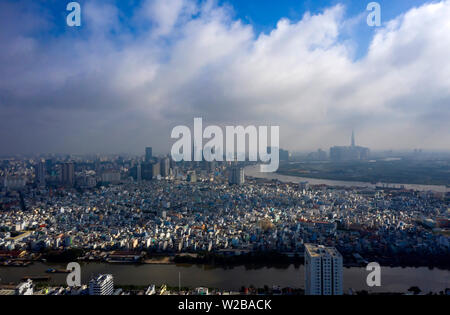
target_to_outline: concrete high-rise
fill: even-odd
[[[305,295],[343,295],[343,259],[341,254],[333,247],[326,247],[321,245],[305,244]]]
[[[46,180],[45,182],[46,175],[46,171],[45,162],[41,161],[37,164],[35,172],[35,178],[37,185],[41,187],[45,187],[46,185]]]
[[[160,163],[161,172],[161,176],[164,177],[168,177],[170,174],[170,159],[167,157],[166,157],[162,159]]]
[[[75,180],[74,171],[74,164],[72,163],[63,163],[61,167],[61,181],[64,186],[73,187],[74,185]]]
[[[161,171],[160,162],[153,161],[153,162],[146,163],[142,163],[140,166],[141,172],[141,180],[145,180],[147,181],[155,179],[160,175],[161,175]]]
[[[245,177],[244,168],[240,167],[236,165],[231,167],[229,177],[229,184],[234,185],[243,185],[245,182]]]
[[[158,161],[151,164],[152,175],[152,179],[156,179],[157,177],[161,175],[161,165],[159,161]]]
[[[114,285],[113,276],[109,274],[105,274],[103,275],[99,275],[91,279],[89,283],[89,295],[113,295],[114,291]]]
[[[152,152],[152,147],[146,147],[145,152],[145,162],[147,163],[151,162],[153,157]]]

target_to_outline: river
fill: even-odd
[[[371,183],[367,182],[346,181],[310,178],[293,176],[284,175],[276,173],[264,173],[260,172],[260,165],[253,165],[245,167],[245,175],[256,178],[262,178],[272,180],[274,179],[282,182],[291,183],[307,182],[312,185],[327,185],[331,186],[354,187],[367,187],[374,188],[379,185],[390,187],[398,187],[403,186],[407,189],[410,189],[420,191],[450,192],[450,188],[442,185],[428,185],[408,184],[382,183],[375,185]]]
[[[196,287],[203,286],[228,290],[238,290],[243,286],[249,286],[262,287],[266,284],[270,287],[276,285],[284,287],[304,288],[304,265],[297,266],[291,265],[285,269],[264,267],[259,269],[247,269],[243,266],[226,269],[204,265],[178,265],[172,264],[162,265],[146,264],[138,265],[112,264],[94,262],[90,263],[81,263],[82,283],[87,284],[91,276],[100,273],[112,273],[116,285],[145,285],[154,284],[159,285],[166,284],[174,287],[178,286],[179,272],[181,277],[181,286],[190,287]],[[361,267],[344,268],[343,276],[345,293],[350,288],[357,290],[366,290],[372,292],[405,292],[412,286],[418,286],[424,292],[438,292],[450,287],[450,271],[423,267],[418,268],[382,267],[381,274],[382,286],[377,288],[369,288],[366,284],[367,271]],[[66,265],[36,262],[28,267],[0,267],[0,278],[2,284],[20,281],[23,276],[44,275],[47,268],[64,269]],[[64,284],[67,274],[49,274],[53,284]]]

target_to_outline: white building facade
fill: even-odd
[[[103,275],[99,275],[90,280],[89,285],[89,295],[113,295],[114,291],[114,287],[113,276],[109,274],[105,274]]]
[[[341,254],[333,247],[326,247],[321,245],[305,244],[305,295],[343,295],[343,259]]]
[[[15,294],[18,295],[33,295],[34,291],[33,281],[29,279],[25,282],[21,283],[16,287]]]

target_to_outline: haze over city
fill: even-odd
[[[262,1],[259,8],[253,0],[240,5],[237,1],[144,0],[125,3],[118,1],[80,1],[82,9],[82,27],[69,28],[65,23],[65,3],[50,1],[1,1],[0,6],[0,99],[1,131],[0,154],[31,153],[92,153],[140,152],[143,146],[152,144],[156,152],[168,152],[171,144],[169,131],[178,124],[192,124],[193,117],[203,117],[206,124],[227,125],[280,125],[280,145],[290,150],[315,150],[320,147],[327,149],[333,145],[347,145],[351,130],[356,129],[358,143],[374,149],[413,149],[448,150],[450,141],[450,65],[448,58],[450,51],[450,1],[380,1],[383,14],[381,27],[369,27],[366,22],[367,13],[365,1],[332,1],[310,2],[294,5],[293,1]]]

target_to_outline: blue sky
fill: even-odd
[[[343,4],[346,10],[345,15],[347,18],[356,17],[362,14],[367,15],[366,6],[372,0],[308,0],[304,1],[296,0],[217,0],[218,5],[227,5],[231,7],[234,14],[234,18],[239,19],[245,23],[252,26],[256,34],[263,33],[269,33],[275,28],[278,21],[283,18],[287,18],[293,21],[299,21],[307,11],[313,14],[318,14],[329,8],[338,4]],[[67,31],[72,33],[73,29],[67,27],[63,22],[66,17],[65,7],[69,1],[54,0],[50,0],[43,1],[38,1],[51,17],[54,22],[54,26],[51,31],[41,34],[45,39],[45,35],[54,34],[64,35]],[[379,0],[377,2],[381,5],[382,11],[382,22],[390,20],[414,7],[419,6],[430,1],[420,0]],[[357,43],[357,47],[356,58],[361,58],[366,52],[376,28],[367,27],[365,19],[361,19],[358,24],[354,25],[351,30],[351,34],[346,35]],[[142,4],[144,0],[131,0],[127,1],[119,0],[111,0],[104,3],[112,3],[119,8],[123,25],[133,29],[133,24],[130,18]],[[83,9],[88,0],[78,0]]]
[[[0,5],[0,125],[0,133],[9,135],[0,139],[0,153],[45,152],[140,152],[143,147],[152,145],[156,152],[165,153],[170,147],[170,132],[174,126],[192,124],[194,117],[203,117],[205,124],[230,125],[279,125],[281,146],[291,150],[314,150],[347,143],[352,129],[356,131],[358,144],[377,149],[447,149],[450,142],[450,23],[450,0],[423,1],[411,0],[380,0],[382,19],[381,27],[370,27],[366,24],[368,0],[335,1],[251,0],[129,0],[80,0],[82,11],[82,27],[67,27],[66,0],[1,0]]]
[[[318,13],[329,7],[333,6],[340,3],[345,5],[349,15],[357,15],[365,11],[369,0],[309,0],[305,1],[293,0],[220,0],[220,3],[227,3],[233,6],[238,17],[254,25],[258,29],[266,31],[274,27],[277,21],[282,17],[286,17],[295,20],[301,18],[306,11],[313,13]],[[376,1],[381,5],[383,13],[386,19],[390,19],[415,6],[425,3],[427,1],[421,0],[380,0]]]
[[[324,9],[340,4],[345,5],[347,17],[357,16],[363,13],[366,14],[367,5],[373,0],[308,0],[304,1],[294,0],[220,0],[220,3],[228,3],[233,7],[237,17],[243,21],[252,25],[256,29],[254,31],[267,33],[274,29],[280,18],[285,17],[294,20],[300,20],[306,11],[312,14],[322,13]],[[378,0],[382,11],[382,22],[390,20],[416,6],[426,3],[428,1],[420,0]],[[364,18],[353,30],[352,38],[358,43],[357,52],[357,57],[360,57],[366,53],[367,47],[376,29],[368,27]]]

